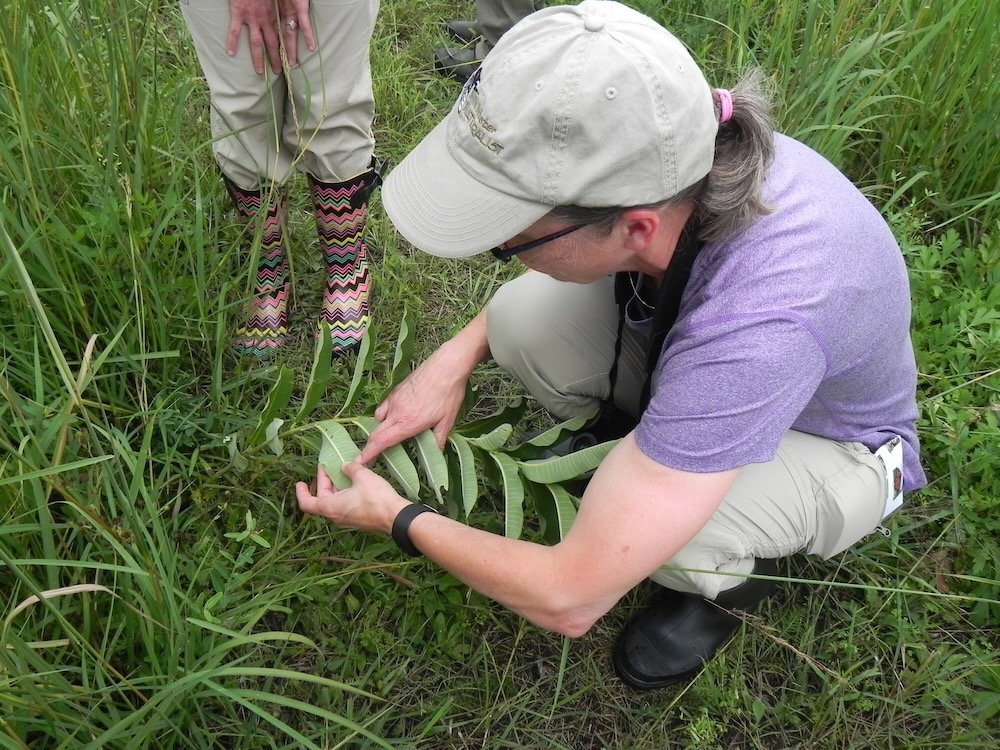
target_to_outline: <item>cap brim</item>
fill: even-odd
[[[395,228],[414,246],[432,255],[456,258],[469,256],[488,250],[509,240],[547,214],[552,208],[495,190],[469,175],[451,155],[447,143],[446,132],[452,113],[434,128],[388,175],[382,188],[382,203]]]

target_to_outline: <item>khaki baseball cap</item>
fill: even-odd
[[[528,16],[506,33],[466,84],[451,111],[387,177],[382,190],[383,205],[397,230],[417,248],[441,257],[465,257],[505,243],[558,206],[623,207],[654,204],[668,199],[707,175],[712,165],[718,124],[711,91],[704,76],[682,43],[649,17],[611,0],[586,0],[577,6],[551,6]]]

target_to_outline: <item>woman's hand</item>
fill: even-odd
[[[274,0],[230,0],[230,21],[226,45],[227,52],[231,57],[236,55],[243,26],[248,28],[250,48],[254,70],[260,75],[264,74],[265,54],[273,72],[277,75],[282,70],[280,47],[285,47],[289,65],[297,64],[297,49],[298,33],[302,31],[311,52],[317,47],[309,15],[309,0],[278,0],[277,7]]]
[[[371,433],[357,460],[368,465],[385,450],[428,429],[432,429],[439,447],[443,450],[448,435],[453,428],[465,396],[466,385],[476,366],[488,358],[489,351],[485,322],[485,314],[481,312],[458,334],[435,351],[425,362],[394,388],[387,398],[376,410],[374,416],[380,423]]]
[[[309,0],[279,0],[279,21],[281,25],[282,37],[287,56],[288,63],[291,67],[298,63],[298,34],[303,33],[309,51],[315,51],[316,43],[309,12]]]
[[[439,447],[443,449],[448,435],[455,423],[463,401],[468,376],[453,365],[451,359],[440,349],[395,387],[373,414],[379,423],[371,432],[358,460],[363,463],[370,463],[385,450],[428,429],[432,429]]]
[[[296,483],[296,494],[300,508],[303,512],[327,518],[340,527],[365,531],[391,533],[392,524],[398,512],[411,503],[404,499],[383,479],[359,463],[351,462],[342,466],[342,471],[352,482],[352,487],[338,491],[321,467],[317,467],[316,489],[314,495],[305,482]]]

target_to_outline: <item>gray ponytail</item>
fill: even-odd
[[[771,102],[764,89],[764,76],[760,68],[753,68],[746,73],[731,91],[733,106],[732,118],[720,125],[715,145],[715,157],[711,170],[693,197],[697,204],[697,214],[702,223],[700,235],[703,240],[723,240],[744,230],[756,217],[771,212],[762,197],[762,187],[766,171],[773,159],[774,150],[772,121],[770,116]]]

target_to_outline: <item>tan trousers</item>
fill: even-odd
[[[861,443],[841,442],[789,430],[772,462],[743,466],[719,509],[697,536],[650,578],[662,585],[712,598],[741,582],[741,576],[752,572],[755,559],[785,557],[799,552],[831,558],[873,531],[882,519],[886,477],[876,457]],[[589,412],[608,396],[608,379],[617,327],[612,277],[587,285],[560,282],[539,273],[528,273],[500,288],[487,308],[487,329],[492,356],[499,365],[516,376],[541,404],[561,420]],[[636,414],[644,377],[646,341],[626,325],[615,400],[618,406]]]
[[[476,26],[482,38],[477,46],[476,51],[477,58],[482,59],[497,43],[500,37],[515,24],[535,10],[534,0],[476,0]]]
[[[248,36],[244,27],[237,55],[230,58],[225,49],[229,20],[229,0],[181,0],[181,6],[210,92],[213,147],[222,172],[242,189],[253,190],[272,182],[282,185],[296,168],[326,182],[342,182],[368,170],[374,147],[372,128],[374,106],[369,59],[369,44],[379,6],[378,0],[312,0],[310,13],[317,44],[316,52],[310,52],[300,31],[298,45],[299,65],[275,76],[267,65],[265,75],[257,75],[252,66]]]

